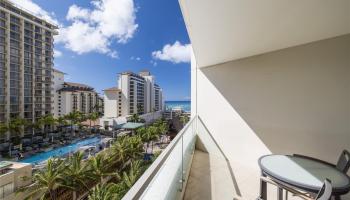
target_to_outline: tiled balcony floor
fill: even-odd
[[[234,187],[231,181],[230,176],[227,171],[227,165],[223,160],[216,157],[210,157],[210,154],[207,153],[200,150],[195,150],[191,168],[186,187],[183,200],[233,200],[255,200],[258,195],[256,185],[256,183],[251,184],[253,193],[255,194],[251,194],[240,197],[235,194]],[[268,186],[269,200],[277,200],[277,195],[276,188],[273,186]],[[295,197],[290,194],[288,196],[288,200],[299,200],[302,198]],[[256,177],[256,182],[258,182],[259,178],[260,177]]]
[[[216,199],[220,200],[225,199],[234,199],[234,194],[233,185],[231,181],[228,169],[226,163],[221,159],[199,150],[196,150],[194,155],[190,172],[184,196],[184,200],[207,200]]]

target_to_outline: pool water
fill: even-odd
[[[19,161],[20,162],[24,163],[39,164],[39,163],[47,160],[52,157],[61,157],[71,152],[76,152],[80,147],[85,146],[96,145],[100,144],[101,140],[101,138],[99,137],[95,137],[93,138],[85,139],[72,144],[54,149],[49,151],[36,154],[35,155],[24,159]]]

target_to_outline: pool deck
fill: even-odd
[[[101,144],[102,137],[92,137],[94,138],[89,138],[80,140],[74,143],[56,148],[49,151],[45,152],[38,153],[34,155],[19,161],[17,161],[23,163],[38,164],[44,162],[50,158],[53,157],[63,157],[67,154],[77,152],[80,147],[87,146],[95,145],[96,146],[100,144]]]

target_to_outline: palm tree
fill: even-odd
[[[189,120],[189,117],[187,115],[184,115],[180,116],[180,122],[181,122],[184,127]]]
[[[134,136],[132,137],[127,137],[126,144],[125,143],[125,148],[127,148],[127,154],[128,158],[132,161],[137,159],[144,154],[142,154],[143,150],[143,144],[142,140],[140,136]]]
[[[38,120],[34,122],[28,124],[28,128],[29,126],[32,130],[32,137],[34,137],[36,131],[41,129],[43,125],[41,120]]]
[[[145,127],[141,127],[137,129],[136,130],[136,135],[140,136],[145,143],[147,140],[145,137],[146,132],[147,134],[147,128]]]
[[[11,119],[9,123],[8,124],[8,131],[10,131],[13,135],[15,132],[18,137],[20,133],[21,133],[23,125],[25,125],[26,121],[24,119],[20,118],[14,118],[16,119]]]
[[[142,174],[143,170],[141,166],[141,162],[139,160],[130,163],[128,171],[124,171],[122,177],[121,182],[117,183],[119,184],[114,184],[111,186],[109,186],[108,190],[114,192],[112,193],[116,194],[113,199],[119,200],[123,198],[123,196],[127,193],[129,189],[133,186],[140,176]],[[108,187],[109,183],[107,186]],[[93,199],[88,199],[91,200]]]
[[[125,185],[128,189],[132,187],[142,173],[141,164],[141,163],[138,159],[137,161],[131,162],[129,171],[127,172],[124,171],[123,173],[122,180]]]
[[[92,176],[99,179],[99,184],[104,184],[106,176],[107,177],[119,177],[118,173],[116,173],[110,172],[110,168],[109,163],[107,159],[105,154],[101,153],[98,154],[89,159],[89,168],[90,166]]]
[[[43,170],[38,171],[33,177],[33,184],[24,187],[18,190],[18,192],[25,192],[29,195],[24,199],[28,200],[30,199],[39,197],[41,199],[46,199],[46,198],[48,194],[51,200],[56,200],[57,198],[57,191],[60,187],[64,187],[63,182],[64,182],[64,178],[62,176],[62,171],[64,167],[63,162],[62,160],[58,159],[49,159],[47,162],[46,168]]]
[[[61,116],[57,118],[56,121],[59,127],[61,127],[65,125],[67,125],[67,120],[65,119],[66,118]]]
[[[88,180],[92,180],[94,178],[89,174],[91,174],[88,168],[89,165],[85,162],[83,162],[83,153],[79,152],[76,153],[72,155],[74,156],[68,158],[66,161],[66,167],[63,172],[63,175],[66,179],[66,186],[72,190],[73,194],[73,200],[77,199],[77,193],[82,187],[82,186],[88,189],[86,183]]]
[[[133,114],[130,119],[131,122],[140,122],[141,120],[141,119],[138,114]]]
[[[73,111],[75,112],[70,112],[69,114],[65,115],[65,119],[69,120],[70,122],[71,128],[71,132],[74,137],[74,134],[73,125],[75,125],[79,123],[81,118],[81,113],[77,111]]]
[[[8,126],[4,123],[0,123],[0,137],[4,137],[8,130]]]
[[[147,131],[148,139],[149,139],[148,143],[150,143],[151,143],[152,151],[153,154],[153,140],[159,139],[159,133],[160,133],[158,128],[154,126],[149,126],[151,127],[148,127]],[[149,146],[148,144],[146,145]]]
[[[21,143],[20,138],[21,138],[21,134],[23,127],[26,123],[27,121],[25,119],[19,118],[14,118],[13,120],[12,118],[8,124],[8,131],[10,132],[10,136],[14,136],[14,140],[12,140],[15,145],[19,144]],[[9,151],[11,155],[11,146],[10,144]]]
[[[94,188],[88,197],[88,200],[108,200],[119,199],[118,196],[119,196],[118,194],[120,189],[119,189],[117,184],[113,183],[108,183],[110,184],[104,185],[98,184],[98,185],[94,187]]]
[[[152,138],[151,132],[147,129],[149,128],[141,127],[143,128],[139,128],[137,131],[138,135],[141,137],[142,141],[146,143],[146,151],[145,149],[146,153],[149,146],[149,142]]]
[[[109,153],[110,161],[113,165],[113,166],[117,166],[121,169],[124,169],[130,161],[134,160],[138,158],[142,155],[143,149],[143,144],[140,136],[133,136],[131,137],[123,137],[117,140],[112,146]]]
[[[48,114],[50,115],[47,115],[39,119],[39,121],[44,127],[44,132],[46,137],[48,137],[48,131],[53,129],[51,128],[55,125],[56,121],[52,114]]]
[[[165,121],[161,121],[161,122],[158,128],[159,128],[160,134],[166,134],[168,131],[169,127],[167,122]]]
[[[124,163],[126,163],[127,159],[127,152],[129,147],[126,146],[126,143],[127,137],[122,137],[118,139],[112,146],[109,153],[110,154],[109,156],[110,162],[113,164],[111,165],[116,165]]]
[[[96,112],[92,113],[88,116],[89,122],[89,126],[90,132],[91,134],[91,122],[94,121],[94,126],[95,124],[95,122],[98,118],[99,120],[99,114]]]

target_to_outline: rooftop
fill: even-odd
[[[121,90],[117,87],[113,87],[105,89],[102,91],[119,91]]]
[[[144,123],[126,122],[128,123],[120,124],[122,125],[117,125],[117,128],[124,129],[136,129],[140,127],[144,126]]]
[[[54,67],[53,71],[58,73],[65,74],[66,74],[66,73],[59,70],[55,68]]]
[[[93,91],[94,89],[94,88],[89,86],[85,84],[69,82],[64,82],[64,87],[58,91]]]
[[[1,7],[3,7],[12,11],[13,12],[37,23],[42,24],[42,22],[45,22],[46,27],[50,29],[58,29],[58,26],[55,24],[44,19],[40,16],[36,16],[33,12],[29,11],[26,9],[17,4],[14,3],[7,0],[3,1],[1,1]],[[47,26],[48,24],[49,26],[49,27]],[[39,20],[41,21],[38,21]]]

